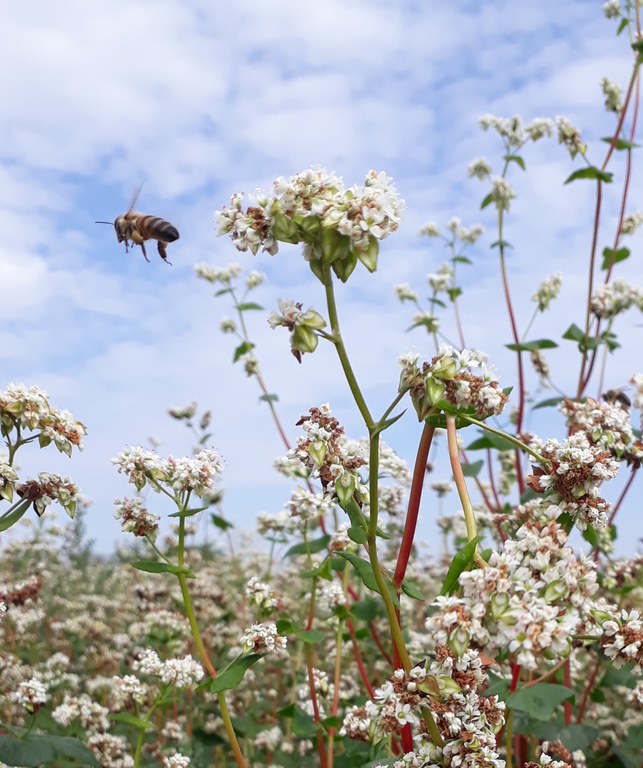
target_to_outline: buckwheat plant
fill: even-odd
[[[459,305],[465,295],[456,278],[460,264],[472,264],[484,230],[480,224],[468,229],[452,216],[443,236],[437,223],[426,224],[420,235],[446,243],[452,259],[427,275],[429,290],[425,307],[415,286],[400,282],[394,289],[399,301],[415,306],[411,329],[426,329],[435,344],[435,356],[423,361],[417,352],[402,354],[398,390],[380,414],[373,414],[356,375],[341,330],[334,284],[364,277],[357,264],[374,273],[382,242],[400,226],[402,203],[390,178],[371,170],[362,185],[347,186],[337,174],[316,167],[274,182],[272,189],[249,198],[238,192],[217,215],[218,234],[228,235],[238,251],[277,256],[282,243],[300,245],[304,259],[323,290],[326,310],[306,308],[295,299],[281,300],[267,320],[272,328],[288,328],[292,352],[301,364],[323,344],[332,345],[368,437],[362,443],[348,437],[327,403],[312,406],[296,425],[303,430],[293,446],[279,426],[288,453],[277,468],[300,485],[280,516],[261,516],[260,528],[272,543],[288,544],[287,560],[299,568],[308,604],[304,618],[290,610],[281,626],[303,644],[309,700],[304,708],[312,720],[319,764],[421,766],[581,765],[610,756],[628,766],[639,744],[633,731],[643,722],[639,714],[618,731],[601,733],[593,710],[616,682],[630,690],[641,673],[640,561],[612,561],[614,523],[641,465],[642,447],[625,381],[606,386],[608,355],[617,348],[616,325],[623,312],[641,307],[640,290],[612,276],[630,252],[619,240],[638,226],[636,214],[626,214],[632,156],[635,101],[640,53],[634,9],[608,4],[604,13],[632,33],[635,62],[629,85],[623,89],[604,78],[601,85],[606,107],[617,120],[603,159],[591,162],[595,150],[566,116],[524,120],[484,115],[479,124],[501,140],[501,164],[479,158],[469,166],[469,177],[488,186],[480,208],[495,212],[494,237],[516,368],[515,381],[501,383],[482,352],[468,348]],[[565,274],[551,274],[525,298],[536,303],[531,317],[521,330],[511,284],[508,235],[513,203],[520,195],[520,180],[513,171],[525,172],[530,144],[552,138],[581,166],[566,181],[594,180],[597,190],[594,229],[587,265],[587,300],[579,318],[558,334],[578,350],[578,382],[573,392],[563,391],[544,354],[559,342],[528,335],[558,296]],[[463,525],[443,523],[460,547],[441,567],[429,564],[418,572],[415,534],[430,450],[444,434]],[[394,427],[409,400],[420,426],[410,482],[391,487],[384,482],[382,433]],[[607,167],[617,150],[628,154],[617,229],[599,264],[597,242],[605,186],[615,179]],[[564,439],[537,435],[534,421],[544,407],[558,407]],[[362,688],[362,700],[342,707],[342,669],[354,663]],[[531,408],[529,359],[540,389],[554,387],[560,395]],[[626,466],[630,476],[614,502],[602,486]],[[252,350],[256,375],[257,351],[244,327],[234,359]],[[459,347],[444,343],[451,303]],[[202,277],[224,283],[229,270],[199,268]],[[640,373],[632,372],[634,407],[641,408]],[[289,753],[272,731],[271,741],[282,762]],[[462,434],[470,427],[479,434],[467,445]],[[574,549],[573,536],[582,535],[584,551]],[[478,462],[468,457],[473,451],[485,452]],[[238,312],[248,307],[232,296]],[[435,596],[423,595],[417,580]]]

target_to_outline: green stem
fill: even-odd
[[[473,506],[471,502],[459,457],[459,449],[457,443],[457,433],[455,419],[453,415],[446,415],[448,452],[454,479],[463,510],[467,532],[468,540],[471,541],[477,537],[477,528]],[[485,568],[488,566],[479,553],[477,545],[473,556],[475,560],[480,567]]]
[[[332,273],[328,264],[323,265],[325,293],[330,324],[333,334],[333,339],[342,368],[354,399],[368,429],[373,427],[373,419],[364,398],[349,360],[347,352],[341,334],[332,279]]]
[[[505,439],[535,458],[542,466],[550,466],[549,460],[544,457],[516,437],[495,428],[464,413],[458,413],[458,417],[478,426],[483,429],[489,432]]]
[[[506,744],[506,768],[512,768],[513,760],[512,750],[513,742],[513,710],[508,711],[505,728]]]
[[[179,572],[178,577],[184,604],[185,612],[189,622],[194,642],[202,662],[211,678],[216,678],[217,673],[203,642],[196,618],[185,574]],[[224,692],[218,692],[218,700],[222,718],[229,741],[239,768],[248,768],[240,748],[226,703]],[[179,522],[179,541],[178,562],[180,567],[184,567],[185,543],[185,517],[180,517]]]

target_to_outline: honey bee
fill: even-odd
[[[166,245],[179,239],[179,233],[175,226],[162,218],[147,214],[143,214],[133,210],[141,190],[139,187],[126,213],[119,216],[114,220],[113,224],[119,244],[124,241],[127,253],[130,246],[140,245],[145,259],[149,262],[145,246],[145,241],[151,239],[156,240],[159,254],[166,263],[171,264],[167,258]],[[112,224],[112,222],[104,221],[98,221],[94,223]]]

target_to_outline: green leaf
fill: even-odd
[[[489,206],[493,201],[493,194],[489,193],[483,200],[480,206],[481,210]]]
[[[371,436],[374,436],[382,432],[398,421],[406,412],[406,408],[405,410],[398,414],[382,422],[378,422],[371,430]]]
[[[583,533],[583,538],[594,548],[598,546],[598,540],[596,532],[594,528],[591,524],[588,524],[587,527]]]
[[[472,260],[467,257],[463,256],[455,256],[450,260],[454,263],[461,263],[470,265],[473,263]]]
[[[584,341],[585,335],[583,331],[574,323],[572,323],[562,336],[564,339],[573,341],[580,342]]]
[[[565,398],[559,397],[551,398],[542,401],[532,406],[532,410],[540,409],[541,408],[557,406]]]
[[[493,248],[513,248],[513,247],[510,242],[509,242],[505,240],[498,240],[491,243],[490,247]]]
[[[642,146],[634,142],[619,138],[614,146],[614,149],[622,150],[625,149],[633,149]],[[604,136],[600,139],[607,144],[611,144],[614,140],[614,136]]]
[[[607,247],[603,249],[603,261],[601,267],[602,270],[607,270],[617,263],[626,259],[630,256],[630,250],[626,247],[619,248],[617,251]]]
[[[249,310],[262,310],[265,308],[258,304],[253,302],[245,303],[236,305],[236,309],[241,312]]]
[[[325,639],[326,635],[320,630],[315,629],[307,630],[293,628],[293,633],[297,638],[308,644],[319,644]]]
[[[505,155],[504,159],[507,163],[514,162],[519,165],[520,168],[524,171],[526,171],[526,165],[524,160],[521,156],[517,155]]]
[[[174,513],[169,514],[168,517],[175,518],[185,518],[193,516],[209,508],[209,505],[193,508],[189,508],[185,510],[181,510]]]
[[[253,349],[256,346],[250,342],[246,342],[244,341],[238,346],[236,348],[233,355],[233,363],[238,361],[241,357]]]
[[[362,621],[368,622],[372,621],[383,613],[383,608],[379,600],[376,599],[369,596],[366,596],[359,601],[351,605],[351,614]]]
[[[505,347],[513,351],[528,351],[530,352],[535,350],[556,348],[558,344],[552,340],[548,339],[541,339],[517,344],[506,344]]]
[[[211,512],[211,519],[213,524],[218,528],[223,531],[227,530],[235,526],[230,522],[221,516]]]
[[[263,657],[263,654],[248,654],[235,659],[226,669],[221,672],[215,680],[210,683],[209,691],[213,693],[217,693],[237,687],[243,678],[248,669]]]
[[[597,179],[607,183],[611,182],[613,178],[613,174],[610,172],[602,171],[598,168],[594,166],[581,168],[571,174],[564,183],[567,184],[578,179]]]
[[[370,562],[360,558],[353,553],[342,551],[337,551],[336,555],[343,558],[351,563],[357,572],[365,586],[372,591],[379,593],[380,591],[374,576]]]
[[[521,716],[517,732],[531,735],[540,740],[554,741],[559,740],[569,749],[573,751],[578,750],[589,751],[592,744],[599,735],[599,729],[595,727],[576,723],[566,726],[560,717],[548,722],[540,721]]]
[[[19,521],[29,508],[32,502],[27,499],[23,499],[13,510],[0,517],[0,532],[6,530]]]
[[[445,596],[450,594],[457,588],[459,576],[473,561],[474,554],[480,539],[479,535],[466,544],[454,557],[450,565],[440,593],[440,595]]]
[[[461,467],[462,471],[464,477],[476,477],[480,471],[483,465],[483,460],[478,460],[478,461],[467,463],[462,463]]]
[[[259,397],[259,400],[262,401],[270,403],[271,402],[277,402],[279,398],[277,394],[264,394]]]
[[[291,546],[285,554],[285,557],[289,557],[304,554],[313,554],[321,551],[327,549],[331,536],[326,534],[317,539],[299,543]]]
[[[146,572],[153,573],[170,573],[176,575],[189,573],[185,568],[181,568],[172,564],[160,561],[136,561],[129,564],[136,569]]]
[[[515,450],[516,446],[509,440],[493,433],[489,432],[484,432],[480,437],[467,446],[467,450],[472,450],[493,449],[501,451]]]
[[[230,287],[226,287],[220,289],[215,292],[214,296],[217,297],[230,293],[232,293],[232,288]]]
[[[462,294],[462,289],[458,287],[453,287],[455,288],[451,288],[447,289],[447,294],[452,303],[453,302]]]
[[[627,17],[623,17],[625,18],[622,18],[617,29],[617,36],[621,34],[624,29],[629,25],[629,20]]]
[[[11,766],[22,766],[28,768],[54,762],[60,757],[78,758],[83,766],[90,765],[99,768],[100,764],[93,754],[85,745],[75,738],[49,735],[30,734],[18,739],[12,736],[2,734],[0,738],[0,761]]]
[[[154,724],[148,720],[144,720],[127,713],[122,712],[120,713],[109,714],[109,718],[111,721],[124,723],[133,727],[140,731],[154,730],[155,728]]]
[[[368,537],[367,531],[362,527],[351,526],[347,531],[348,537],[353,541],[358,544],[366,544]]]
[[[416,600],[424,602],[425,598],[418,586],[406,578],[402,583],[401,587],[403,592],[409,597]]]
[[[537,720],[549,720],[561,703],[573,696],[573,691],[562,685],[546,683],[538,683],[527,688],[522,688],[511,694],[505,700],[508,707],[513,710],[525,712],[530,717]]]

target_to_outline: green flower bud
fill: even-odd
[[[453,379],[457,371],[457,365],[455,360],[449,355],[444,355],[434,364],[431,370],[431,373],[433,377],[444,380]]]
[[[326,443],[320,440],[317,440],[310,445],[308,451],[309,455],[316,465],[316,466],[321,467],[324,461],[327,452]]]
[[[353,498],[356,488],[356,479],[353,473],[344,471],[337,479],[335,485],[335,490],[338,498],[341,504],[346,504]]]
[[[459,628],[454,631],[449,640],[448,645],[458,657],[463,655],[469,647],[470,641],[469,633],[462,629]]]
[[[544,593],[544,599],[549,602],[552,602],[566,595],[568,591],[568,588],[562,579],[557,579],[546,586]]]
[[[497,619],[504,614],[509,605],[510,598],[507,593],[496,592],[493,595],[490,602],[491,614],[494,619]]]
[[[291,336],[291,347],[295,350],[304,353],[310,353],[314,352],[318,344],[318,338],[316,334],[306,326],[301,325],[296,327]]]

